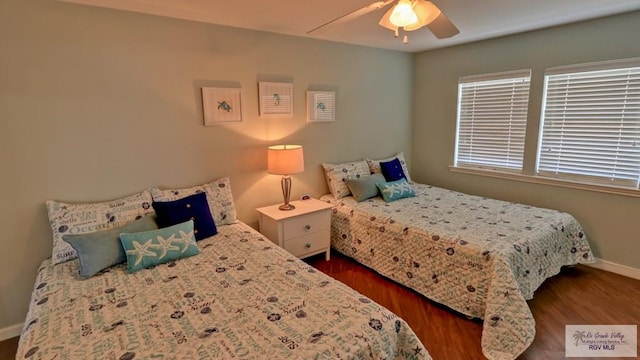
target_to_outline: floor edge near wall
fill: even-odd
[[[594,263],[584,265],[614,273],[639,280],[640,280],[640,269],[638,269],[624,265],[619,264],[604,260],[596,258]]]
[[[23,323],[18,323],[20,324],[15,324],[4,328],[0,328],[0,341],[2,341],[16,337],[20,335],[23,325]]]

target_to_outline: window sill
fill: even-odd
[[[554,179],[543,177],[492,169],[463,167],[457,167],[450,164],[449,169],[452,172],[491,177],[495,178],[511,180],[539,184],[557,186],[575,189],[635,197],[640,197],[640,190],[611,186],[584,183],[573,181]]]

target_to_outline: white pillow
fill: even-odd
[[[410,177],[406,161],[405,161],[403,152],[401,152],[396,155],[385,159],[372,160],[367,158],[366,161],[368,164],[371,173],[373,174],[377,173],[381,173],[380,162],[387,162],[392,160],[397,157],[400,162],[403,170],[408,182],[411,183],[412,181]]]
[[[154,211],[151,205],[152,199],[150,190],[145,191],[122,198],[110,201],[91,203],[67,203],[50,200],[46,202],[49,220],[53,234],[53,240],[52,263],[56,264],[76,258],[77,254],[71,245],[63,240],[64,235],[86,234],[118,227],[132,222]]]
[[[322,165],[324,169],[328,186],[333,196],[337,199],[350,195],[351,193],[346,183],[346,179],[357,179],[371,175],[367,162],[363,160],[358,161],[334,164],[324,163]]]
[[[235,208],[229,179],[224,177],[207,184],[199,185],[187,188],[175,189],[164,189],[152,188],[151,193],[154,201],[173,201],[201,192],[205,192],[208,204],[215,223],[217,225],[223,225],[237,223],[237,216]]]

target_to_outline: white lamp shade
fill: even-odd
[[[304,162],[303,147],[299,145],[275,145],[268,148],[267,170],[270,174],[281,175],[289,175],[304,172]]]

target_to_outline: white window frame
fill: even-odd
[[[531,77],[531,69],[460,77],[458,83],[458,99],[454,163],[453,167],[495,170],[511,172],[521,172],[523,168],[525,140]],[[501,134],[507,133],[507,137],[498,139],[493,137],[494,132]],[[503,93],[510,88],[511,95]]]
[[[629,59],[558,67],[546,69],[536,162],[536,176],[572,182],[632,189],[638,190],[640,182],[640,58]],[[597,100],[585,102],[584,97],[597,96]],[[596,87],[604,81],[611,85],[606,88]],[[601,122],[593,122],[599,118]]]

